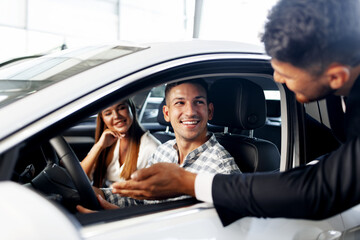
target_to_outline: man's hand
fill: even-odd
[[[195,196],[194,186],[196,174],[187,171],[173,163],[158,163],[147,168],[141,169],[133,173],[130,180],[123,182],[117,182],[112,185],[113,191],[111,192],[137,199],[164,199],[181,195],[186,195]]]
[[[119,207],[106,201],[105,199],[100,196],[102,195],[97,195],[97,198],[102,208],[106,210],[115,209],[119,208]],[[76,208],[80,213],[91,213],[96,212],[96,211],[85,208],[82,206],[81,205],[77,205]]]

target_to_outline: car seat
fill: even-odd
[[[253,130],[264,126],[266,119],[266,102],[263,90],[260,86],[246,79],[219,79],[210,86],[209,93],[209,99],[214,105],[214,114],[213,119],[209,121],[211,124],[223,126],[225,131],[218,133],[214,133],[217,139],[234,158],[237,164],[242,172],[253,172],[278,171],[280,166],[280,154],[276,145],[268,140],[253,137]],[[244,130],[248,130],[250,135],[235,134],[231,133],[230,129]]]
[[[171,129],[171,125],[170,122],[165,121],[163,113],[163,106],[166,105],[165,98],[164,98],[160,104],[158,109],[158,113],[157,120],[160,125],[166,126],[166,127],[165,131],[158,131],[151,133],[162,143],[175,138],[175,134],[169,129]]]

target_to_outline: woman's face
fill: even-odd
[[[118,103],[107,108],[102,111],[101,114],[103,120],[106,126],[111,130],[115,132],[117,132],[121,134],[126,134],[129,130],[133,122],[133,115],[131,111],[130,107],[125,101]]]

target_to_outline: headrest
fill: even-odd
[[[171,126],[171,123],[166,121],[165,121],[163,113],[163,106],[166,105],[165,97],[160,104],[158,110],[157,120],[159,124],[167,126]]]
[[[266,119],[266,103],[263,89],[258,85],[246,79],[219,79],[210,86],[209,93],[209,99],[214,105],[214,114],[213,119],[209,122],[212,124],[247,130],[255,129],[264,126]]]

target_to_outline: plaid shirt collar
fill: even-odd
[[[189,153],[185,158],[183,162],[180,166],[183,167],[187,167],[185,166],[190,165],[193,163],[198,159],[200,154],[205,151],[209,148],[213,147],[217,142],[216,138],[214,134],[210,132],[207,132],[207,137],[211,137],[203,144]],[[173,149],[177,151],[177,152],[179,151],[178,148],[176,141],[177,140],[174,140]]]

